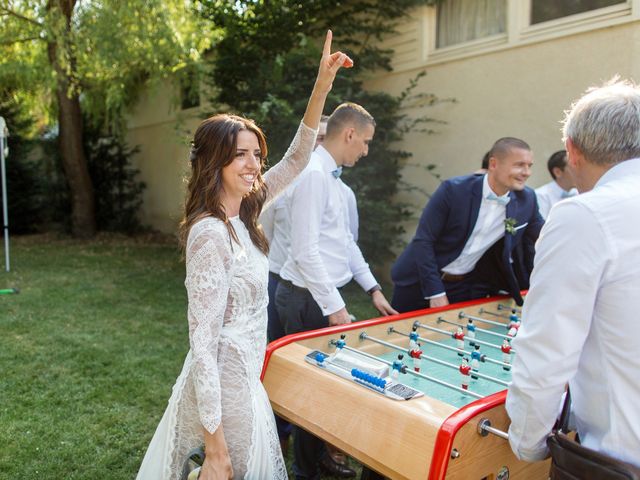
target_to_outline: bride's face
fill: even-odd
[[[222,184],[226,195],[233,198],[242,198],[251,191],[260,171],[261,166],[262,154],[256,134],[247,130],[242,130],[238,133],[237,140],[237,145],[233,161],[222,169]]]

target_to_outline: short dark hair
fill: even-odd
[[[343,130],[347,124],[353,124],[358,130],[369,124],[375,127],[376,123],[372,115],[361,106],[351,102],[347,102],[338,106],[330,116],[327,123],[327,130],[326,137],[329,138]]]
[[[557,178],[553,172],[553,168],[559,168],[564,171],[567,164],[567,154],[566,150],[559,150],[552,154],[549,159],[547,163],[548,170],[552,178],[555,180]]]
[[[489,158],[492,157],[501,158],[508,154],[510,150],[515,148],[530,151],[531,149],[529,145],[524,141],[520,139],[512,137],[504,137],[497,140],[493,145],[489,153]]]
[[[486,152],[482,159],[481,164],[481,168],[487,170],[488,170],[489,166],[489,159],[491,155],[491,151],[487,151],[489,152]]]

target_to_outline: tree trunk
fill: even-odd
[[[72,212],[72,235],[79,237],[92,237],[96,232],[94,188],[88,170],[87,161],[83,145],[83,136],[82,117],[78,90],[74,87],[72,80],[75,68],[75,62],[66,36],[70,32],[71,16],[76,0],[62,0],[58,2],[50,2],[47,8],[58,8],[65,18],[67,29],[62,36],[57,36],[48,42],[48,55],[50,63],[56,74],[56,95],[58,103],[59,142],[65,176],[70,189]],[[68,68],[63,68],[60,57],[61,53],[65,54],[68,64]]]

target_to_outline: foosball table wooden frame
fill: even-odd
[[[345,333],[347,344],[374,355],[385,349],[381,345],[360,340],[361,332],[384,338],[403,347],[407,339],[399,336],[389,339],[389,326],[408,332],[416,320],[423,324],[441,327],[437,319],[457,320],[460,310],[470,315],[478,315],[499,305],[512,304],[512,300],[502,297],[495,297],[387,317],[382,317],[329,328],[290,335],[268,344],[262,375],[262,379],[274,410],[277,414],[341,449],[354,458],[391,479],[422,479],[437,480],[452,479],[495,480],[520,479],[527,480],[548,479],[549,461],[530,463],[519,461],[513,454],[507,440],[480,430],[480,422],[488,420],[493,428],[506,432],[510,423],[504,407],[506,390],[499,391],[458,408],[426,395],[406,401],[394,401],[345,379],[333,375],[305,361],[305,355],[314,350],[331,351],[329,341]],[[438,334],[428,331],[419,333],[422,337],[437,338]]]

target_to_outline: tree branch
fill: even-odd
[[[0,40],[0,45],[10,45],[18,43],[22,43],[34,40],[43,40],[41,37],[37,36],[32,36],[34,37],[30,37],[13,40]]]
[[[43,27],[43,24],[42,24],[36,20],[30,18],[20,14],[8,8],[0,6],[0,11],[4,12],[8,15],[10,15],[22,20],[28,22],[41,28]]]

